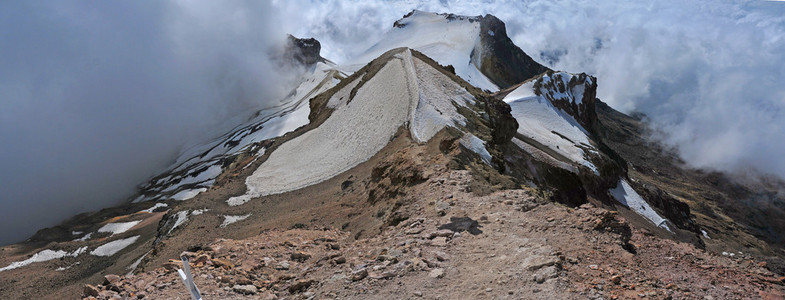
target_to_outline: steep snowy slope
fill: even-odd
[[[359,71],[355,79],[332,94],[327,103],[332,112],[328,119],[318,127],[278,147],[246,181],[248,192],[244,195],[228,199],[230,205],[241,205],[255,197],[286,192],[321,182],[366,161],[389,143],[394,134],[402,127],[407,128],[414,139],[419,142],[426,142],[441,129],[447,126],[460,128],[466,125],[466,119],[457,109],[474,103],[474,97],[465,89],[444,74],[412,55],[408,48],[393,49],[375,60],[368,69]]]
[[[327,62],[317,62],[311,66],[298,85],[290,94],[277,105],[260,111],[251,120],[210,142],[190,148],[181,154],[170,170],[152,179],[141,187],[142,193],[135,201],[176,199],[174,200],[185,200],[193,197],[209,188],[225,167],[230,158],[242,154],[260,154],[264,152],[264,147],[256,144],[262,141],[280,136],[308,123],[309,107],[308,100],[335,85],[345,74],[340,73],[334,64]]]
[[[445,66],[449,65],[453,67],[456,74],[471,84],[484,90],[497,91],[524,80],[548,69],[535,62],[513,44],[506,35],[504,24],[491,15],[471,17],[448,14],[438,14],[414,10],[395,23],[393,29],[384,35],[379,42],[350,63],[362,65],[391,49],[402,47],[408,47],[419,51]]]
[[[590,154],[597,153],[596,147],[592,145],[588,131],[571,115],[553,104],[559,100],[578,105],[582,104],[583,93],[587,85],[592,86],[592,79],[587,77],[571,86],[567,84],[575,76],[562,72],[551,74],[546,74],[522,85],[511,92],[504,99],[511,107],[513,115],[519,123],[518,133],[522,134],[513,141],[517,144],[523,143],[526,139],[548,148],[542,150],[552,153],[557,158],[576,167],[586,167],[599,176],[597,168],[590,160]],[[548,83],[552,81],[559,81],[559,87],[554,88]]]
[[[505,95],[503,100],[510,105],[512,115],[519,124],[517,134],[511,141],[523,151],[532,156],[534,160],[549,166],[565,170],[575,175],[565,174],[548,178],[548,167],[541,168],[542,172],[534,172],[536,177],[541,177],[544,185],[552,185],[560,176],[562,180],[572,177],[576,183],[580,182],[580,189],[586,190],[590,196],[616,201],[657,226],[670,231],[669,221],[652,208],[628,183],[620,161],[613,159],[614,154],[611,149],[601,147],[601,142],[588,130],[596,126],[595,100],[596,86],[596,79],[585,74],[572,74],[564,72],[547,72],[522,84]],[[567,189],[561,185],[562,190]]]

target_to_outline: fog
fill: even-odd
[[[125,201],[139,184],[172,161],[182,145],[212,136],[226,128],[226,119],[264,105],[264,101],[281,96],[279,77],[267,59],[268,50],[284,40],[285,35],[268,2],[250,1],[217,2],[213,1],[2,1],[0,5],[0,206],[0,244],[26,239],[40,228],[57,224],[76,213],[100,209]]]
[[[598,97],[620,111],[645,113],[658,134],[652,137],[676,149],[690,166],[730,172],[757,171],[785,177],[785,13],[785,3],[761,1],[440,1],[386,1],[284,0],[278,1],[140,1],[118,2],[70,1],[5,1],[0,4],[0,203],[0,244],[24,239],[41,227],[54,225],[75,213],[103,208],[124,201],[137,185],[169,164],[183,145],[209,138],[233,125],[225,121],[259,107],[281,95],[285,82],[267,59],[267,50],[281,43],[285,33],[321,40],[323,57],[341,63],[364,51],[391,29],[394,21],[413,9],[471,15],[492,13],[504,21],[511,39],[535,59],[555,69],[589,73],[599,78]]]

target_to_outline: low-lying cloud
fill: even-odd
[[[555,69],[593,74],[598,77],[598,97],[624,112],[640,111],[648,115],[652,126],[661,133],[654,137],[676,149],[691,166],[733,172],[755,170],[785,178],[785,78],[785,3],[765,1],[525,1],[365,1],[349,4],[339,1],[279,1],[274,4],[290,15],[285,20],[296,20],[297,26],[288,25],[301,35],[314,36],[322,41],[328,58],[344,61],[361,52],[380,38],[398,18],[412,9],[469,15],[494,14],[505,22],[511,39],[535,59]]]
[[[115,2],[91,1],[5,1],[0,4],[0,226],[0,244],[24,239],[42,227],[55,225],[75,213],[103,208],[123,201],[133,193],[136,186],[172,161],[183,144],[210,137],[230,126],[225,120],[262,106],[265,100],[279,97],[281,82],[267,58],[267,51],[285,38],[269,2],[249,1],[244,2],[140,1]]]

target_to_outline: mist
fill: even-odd
[[[755,173],[785,178],[785,39],[785,2],[763,1],[541,1],[380,1],[347,2],[327,1],[279,1],[274,4],[288,15],[284,20],[301,23],[295,32],[301,35],[311,35],[322,41],[325,55],[340,62],[351,58],[374,44],[384,33],[392,28],[392,23],[413,9],[469,15],[493,14],[506,22],[508,34],[519,47],[538,61],[554,69],[592,74],[598,78],[598,97],[621,112],[644,112],[655,134],[651,138],[677,150],[690,167],[744,174]]]
[[[7,1],[0,3],[0,215],[0,245],[24,239],[40,228],[58,223],[76,213],[104,208],[123,201],[134,192],[134,187],[167,166],[182,147],[215,136],[235,124],[229,122],[280,97],[287,83],[267,58],[266,51],[282,42],[286,32],[299,37],[314,37],[322,43],[322,56],[339,63],[348,61],[381,39],[395,21],[413,9],[469,15],[494,14],[506,23],[508,34],[517,45],[538,61],[554,69],[591,74],[599,78],[598,97],[620,111],[645,113],[656,134],[652,138],[676,149],[690,166],[728,172],[759,172],[785,178],[785,42],[785,3],[764,1],[544,1],[400,1],[274,0],[270,1],[142,1],[120,2],[56,1]]]
[[[135,192],[135,187],[171,163],[182,146],[214,136],[231,126],[226,120],[262,106],[267,101],[281,97],[281,84],[275,67],[267,60],[269,49],[283,42],[285,36],[268,2],[248,1],[219,2],[165,1],[3,1],[0,5],[0,184],[0,245],[29,238],[37,229],[55,225],[77,213],[101,209],[123,202]]]

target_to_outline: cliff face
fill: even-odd
[[[320,62],[324,62],[324,58],[320,56],[321,45],[319,41],[313,38],[297,38],[291,35],[288,35],[286,44],[284,50],[284,55],[287,59],[292,60],[304,65],[311,65]]]
[[[473,64],[477,66],[483,74],[484,74],[498,86],[503,89],[519,83],[542,73],[550,69],[535,61],[512,42],[507,35],[505,23],[492,15],[486,15],[481,17],[476,18],[480,25],[480,43],[476,44],[471,55]]]

